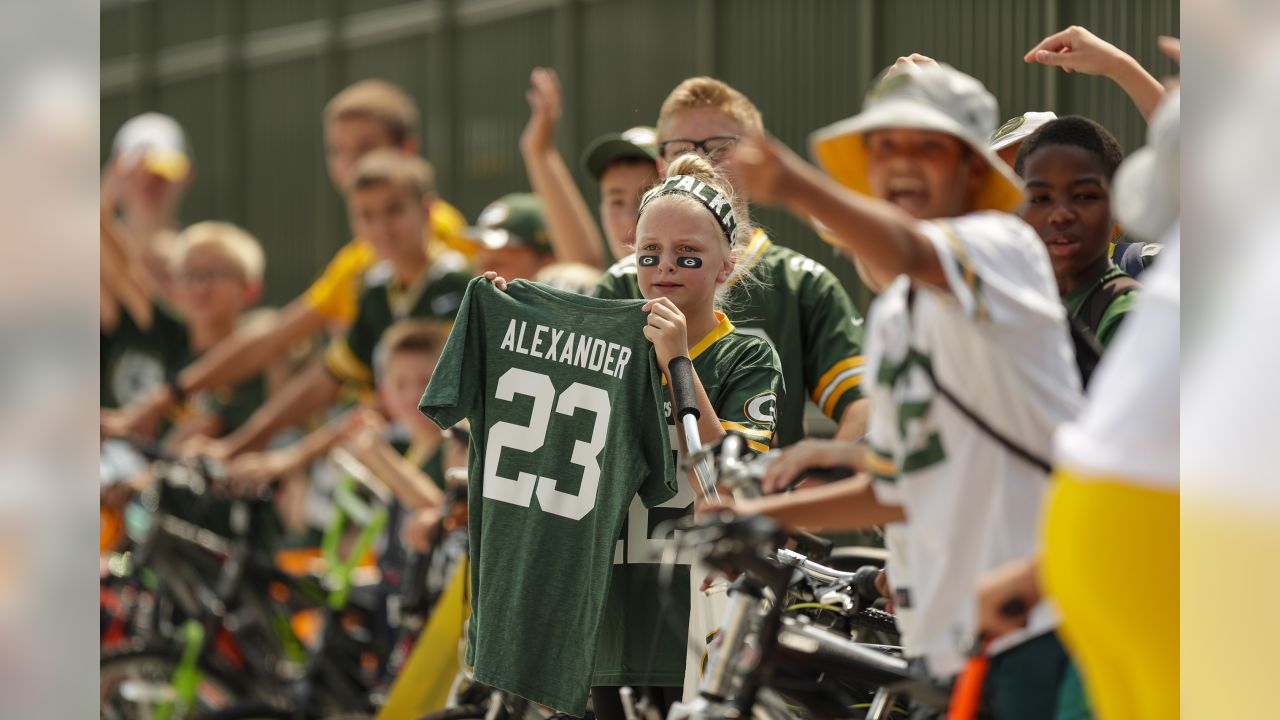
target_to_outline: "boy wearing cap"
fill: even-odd
[[[493,272],[509,280],[520,279],[531,280],[555,259],[538,196],[526,193],[511,193],[491,203],[479,214],[476,227],[469,229],[468,236],[474,245],[475,265],[478,273]]]
[[[531,86],[527,95],[533,113],[520,139],[520,146],[532,187],[546,209],[546,220],[557,261],[582,263],[602,270],[608,266],[599,231],[561,156],[554,146],[554,137],[560,114],[560,87],[555,71],[536,67],[531,74]],[[656,133],[652,128],[637,126],[620,133],[607,134],[594,140],[583,153],[583,164],[587,172],[599,183],[600,201],[598,209],[608,249],[616,259],[631,256],[640,197],[659,180],[656,164]]]
[[[884,525],[891,556],[889,578],[906,655],[938,681],[956,677],[978,635],[976,585],[982,573],[1037,547],[1036,522],[1049,479],[1040,459],[1050,456],[1053,429],[1076,415],[1081,396],[1064,314],[1047,254],[1035,231],[1010,213],[1021,201],[1020,182],[985,142],[997,121],[995,98],[977,81],[947,66],[902,58],[869,92],[861,114],[813,133],[813,152],[829,178],[775,141],[756,136],[739,150],[738,172],[754,199],[782,205],[801,217],[814,217],[830,230],[830,239],[854,254],[865,277],[885,290],[873,305],[868,325],[867,368],[872,406],[866,448],[858,452],[861,475],[826,487],[741,504],[738,512],[767,514],[786,525],[848,530]],[[1051,607],[1033,610],[1025,627],[986,647],[994,662],[983,693],[998,718],[1052,718],[1068,661],[1053,631],[1056,621]]]
[[[190,184],[191,161],[184,131],[172,117],[151,111],[132,118],[123,124],[114,138],[112,156],[104,170],[101,198],[104,219],[114,224],[118,215],[118,232],[104,237],[104,242],[112,240],[122,241],[118,250],[123,257],[135,258],[142,273],[142,292],[159,291],[161,297],[172,304],[171,260],[180,226],[178,214],[182,199]],[[104,263],[104,272],[125,276],[130,263],[126,261],[118,267]],[[129,277],[107,277],[104,284],[111,285],[117,280],[129,281]],[[110,254],[114,248],[104,248],[104,255]]]
[[[208,454],[225,459],[245,450],[260,447],[283,428],[332,403],[345,382],[364,390],[371,389],[373,357],[382,334],[396,321],[412,317],[450,322],[456,313],[470,278],[463,257],[449,251],[434,251],[422,242],[434,196],[434,181],[428,164],[423,159],[385,148],[366,154],[357,164],[348,195],[348,210],[354,230],[371,244],[381,259],[365,273],[356,316],[345,335],[332,340],[321,361],[314,362],[298,375],[231,436],[201,449]]]
[[[379,254],[367,238],[359,234],[339,250],[322,273],[303,294],[288,304],[270,321],[239,330],[174,377],[168,387],[160,387],[126,410],[130,428],[147,424],[186,395],[253,376],[296,344],[326,329],[339,333],[355,319],[363,275],[379,260]],[[323,111],[327,173],[336,190],[346,197],[358,160],[375,149],[390,149],[415,157],[421,148],[418,133],[418,110],[413,100],[401,89],[380,79],[358,81],[333,97]],[[445,247],[472,248],[461,237],[466,222],[458,211],[433,193],[422,241],[439,254]]]

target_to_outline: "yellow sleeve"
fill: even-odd
[[[341,248],[326,267],[322,275],[309,287],[304,296],[311,307],[327,319],[348,324],[355,318],[362,274],[372,265],[375,258],[373,249],[368,243],[357,238]]]
[[[462,254],[469,260],[473,259],[476,252],[476,245],[465,238],[465,232],[468,222],[461,212],[443,199],[438,199],[431,205],[431,222],[434,236],[447,247]]]

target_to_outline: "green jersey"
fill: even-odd
[[[179,371],[197,358],[199,354],[190,348],[188,328],[184,322],[162,305],[153,302],[153,323],[151,328],[144,331],[126,314],[122,314],[119,325],[110,333],[101,333],[101,386],[100,404],[104,407],[118,407],[128,404]],[[189,408],[216,415],[222,423],[221,433],[225,434],[235,430],[264,402],[266,389],[264,376],[258,375],[241,383],[212,389],[192,398]],[[162,429],[170,427],[167,421]]]
[[[584,713],[616,540],[629,505],[637,495],[645,506],[661,505],[676,493],[676,478],[662,416],[666,394],[651,345],[642,333],[648,319],[641,302],[597,300],[522,281],[511,282],[505,294],[480,277],[469,284],[454,326],[419,409],[444,429],[465,417],[471,422],[469,516],[472,606],[466,659],[478,680],[578,717]]]
[[[392,263],[384,261],[375,265],[366,272],[355,319],[344,337],[333,339],[326,351],[324,361],[327,369],[337,380],[369,386],[373,383],[374,358],[383,333],[397,321],[409,318],[424,318],[451,321],[456,314],[471,276],[465,272],[460,255],[446,254],[439,257],[412,285],[405,287],[394,281]]]
[[[185,324],[165,308],[153,303],[153,324],[147,331],[139,327],[127,313],[122,313],[116,328],[109,333],[103,331],[100,335],[100,406],[110,408],[121,407],[140,397],[152,388],[165,382],[167,377],[182,368],[193,359]]]
[[[1139,292],[1128,292],[1112,300],[1103,313],[1097,328],[1089,327],[1100,345],[1105,349],[1117,332],[1125,315],[1131,310]],[[1126,276],[1125,272],[1113,265],[1102,275],[1094,281],[1063,295],[1062,300],[1070,317],[1088,325],[1088,319],[1085,315],[1089,299],[1103,284],[1116,277]]]
[[[687,515],[695,498],[690,483],[682,478],[678,495],[650,511],[633,501],[623,532],[615,548],[613,578],[604,622],[601,628],[593,686],[631,685],[679,686],[683,684],[690,610],[690,555],[675,555],[677,564],[671,585],[665,588],[659,581],[662,558],[672,541],[658,534],[660,524]],[[785,397],[783,375],[776,353],[762,338],[738,331],[721,313],[719,326],[689,350],[693,366],[724,429],[744,434],[752,451],[767,452],[774,429],[774,413]],[[668,407],[667,422],[673,448],[679,448],[674,439],[678,429]],[[677,459],[674,451],[669,460],[674,469]]]
[[[763,232],[757,232],[739,262],[739,267],[754,274],[762,282],[737,285],[738,270],[728,281],[734,288],[728,302],[732,319],[742,333],[760,335],[774,347],[780,357],[789,392],[778,406],[778,445],[785,446],[804,438],[803,418],[806,397],[813,400],[825,414],[838,422],[849,405],[862,396],[862,318],[838,280],[821,264],[795,251],[773,243]],[[605,273],[596,288],[597,298],[640,298],[634,254],[618,261]]]

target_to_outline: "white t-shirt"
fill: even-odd
[[[1076,421],[1062,426],[1056,439],[1056,465],[1085,478],[1120,479],[1156,489],[1177,490],[1179,486],[1180,265],[1180,230],[1175,226],[1154,266],[1142,276],[1144,290],[1098,368],[1089,389],[1089,400]]]
[[[951,295],[917,283],[911,308],[908,303],[909,278],[899,276],[873,305],[869,315],[866,376],[871,400],[868,441],[875,456],[873,487],[881,503],[902,505],[908,520],[889,527],[885,533],[892,560],[889,572],[904,649],[909,657],[925,657],[932,675],[947,678],[960,670],[977,633],[977,582],[986,571],[1036,550],[1039,516],[1049,477],[1002,446],[939,394],[922,366],[927,362],[940,382],[967,407],[1007,437],[1046,460],[1050,457],[1054,430],[1079,412],[1081,391],[1065,314],[1044,245],[1033,229],[1011,214],[985,212],[921,224],[922,231],[932,240],[946,272]],[[1052,608],[1043,605],[1034,610],[1027,628],[1003,638],[989,650],[996,653],[1054,628],[1057,619]]]

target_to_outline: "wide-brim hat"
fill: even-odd
[[[933,66],[912,66],[896,71],[887,71],[868,93],[861,113],[815,131],[810,136],[811,153],[815,161],[840,184],[856,192],[872,195],[867,173],[868,161],[865,139],[866,132],[880,129],[903,128],[942,132],[958,138],[986,161],[990,169],[976,196],[973,209],[1012,212],[1022,203],[1023,183],[988,144],[987,139],[995,128],[998,116],[996,100],[979,81],[944,64]]]

